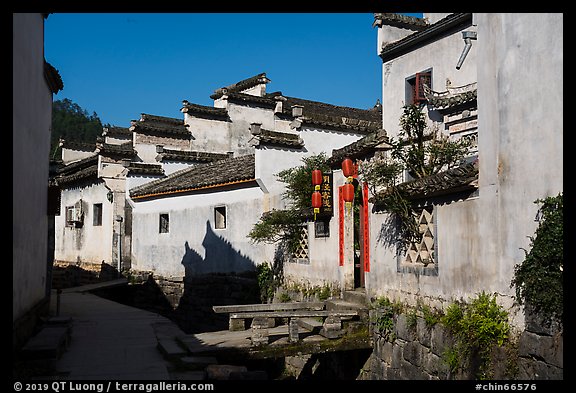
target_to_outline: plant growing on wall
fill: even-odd
[[[520,304],[525,303],[531,307],[546,320],[554,318],[563,323],[563,192],[556,196],[537,200],[534,202],[541,205],[539,212],[539,223],[534,237],[530,237],[530,250],[525,252],[525,258],[523,262],[515,266],[514,278],[511,283],[511,287],[516,286],[516,297]]]
[[[312,170],[317,169],[324,171],[331,169],[327,163],[328,158],[324,152],[319,154],[302,159],[303,165],[281,171],[276,175],[280,181],[286,184],[285,190],[282,196],[287,203],[286,209],[278,209],[265,213],[253,227],[248,236],[253,242],[275,243],[280,242],[285,244],[289,253],[293,252],[298,249],[301,227],[309,219],[311,207],[311,198],[313,190],[311,179]]]
[[[457,302],[453,303],[447,308],[446,313],[441,320],[442,324],[446,326],[451,334],[456,338],[456,344],[444,353],[444,359],[449,366],[452,372],[462,369],[472,369],[478,379],[490,379],[490,359],[491,351],[494,346],[502,346],[509,337],[510,327],[508,323],[508,314],[496,301],[496,297],[482,292],[469,303]]]
[[[454,167],[460,165],[468,153],[470,146],[470,141],[464,139],[452,140],[438,130],[427,126],[426,119],[421,107],[416,105],[405,105],[400,121],[400,131],[397,138],[392,138],[389,142],[391,149],[389,153],[380,154],[361,163],[359,167],[359,174],[362,180],[368,183],[374,196],[380,190],[380,203],[384,210],[396,216],[400,224],[400,238],[407,247],[410,243],[421,241],[421,235],[416,220],[418,216],[406,195],[398,186],[405,170],[411,177],[416,179],[426,177]]]

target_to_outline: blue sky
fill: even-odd
[[[69,98],[90,113],[96,112],[103,123],[126,127],[142,113],[179,118],[183,118],[180,108],[183,99],[201,105],[213,105],[210,95],[217,89],[265,71],[270,81],[267,92],[279,91],[288,96],[365,109],[372,107],[381,96],[382,64],[376,52],[377,29],[372,27],[373,13],[229,13],[142,13],[130,14],[108,13],[52,13],[45,22],[45,59],[59,71],[64,83],[64,89],[54,96],[54,100]]]

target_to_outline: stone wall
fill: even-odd
[[[526,314],[526,328],[519,337],[518,348],[518,379],[544,379],[563,380],[563,329],[557,322],[543,319],[529,311]]]
[[[52,275],[52,289],[61,289],[79,286],[117,279],[119,276],[116,268],[104,262],[99,264],[83,262],[72,263],[58,260],[53,262]]]
[[[453,373],[443,358],[444,352],[454,344],[454,339],[440,322],[429,327],[423,318],[418,316],[415,323],[409,323],[408,315],[404,313],[394,316],[394,329],[387,335],[378,329],[375,322],[382,312],[374,308],[370,313],[370,324],[373,341],[373,350],[358,379],[367,380],[464,380],[475,379],[474,370],[463,370]],[[492,352],[492,361],[490,367],[493,380],[563,380],[563,332],[559,326],[555,325],[544,328],[533,318],[527,317],[527,328],[517,337],[516,344],[495,348]]]
[[[140,283],[140,287],[134,295],[133,305],[165,315],[177,323],[182,330],[189,333],[224,330],[228,330],[228,314],[215,314],[212,308],[215,305],[226,305],[259,303],[259,293],[255,273],[249,272],[238,274],[207,274],[184,277],[165,277],[144,273],[133,272],[131,280],[135,283]]]

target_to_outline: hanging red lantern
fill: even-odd
[[[322,206],[322,197],[320,192],[318,191],[314,191],[312,195],[312,206],[313,208],[318,209]]]
[[[343,198],[345,202],[353,202],[354,200],[355,189],[353,184],[351,183],[345,183],[343,187]]]
[[[314,220],[316,220],[316,214],[318,214],[322,205],[322,196],[320,192],[315,190],[312,194],[312,206],[314,210]]]
[[[317,169],[312,171],[312,184],[314,185],[314,189],[317,190],[319,190],[322,183],[322,179],[323,175],[321,170]]]
[[[354,164],[352,160],[349,158],[347,158],[342,161],[342,165],[341,165],[344,176],[348,178],[354,175]]]

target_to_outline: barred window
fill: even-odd
[[[161,213],[159,217],[159,233],[169,233],[169,214],[165,213]]]
[[[93,226],[101,226],[102,224],[102,203],[95,203],[93,206]]]
[[[329,220],[319,220],[315,221],[314,225],[315,231],[315,238],[325,238],[330,236]]]

